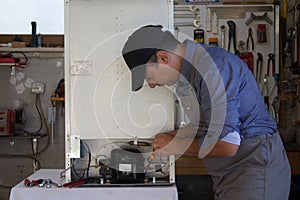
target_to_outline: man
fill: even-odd
[[[246,64],[237,57],[221,48],[201,44],[188,40],[181,43],[168,31],[163,31],[161,26],[148,25],[136,30],[128,39],[125,44],[122,53],[125,61],[132,73],[132,90],[137,91],[143,86],[144,78],[151,89],[157,86],[171,86],[176,84],[176,94],[182,103],[190,124],[181,129],[157,134],[154,139],[152,145],[156,153],[167,155],[174,154],[178,155],[183,154],[198,156],[202,159],[214,182],[214,192],[216,200],[240,199],[279,200],[288,199],[291,173],[289,163],[281,140],[276,128],[276,124],[269,114],[258,86],[252,74],[248,69]]]

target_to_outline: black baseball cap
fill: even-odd
[[[142,88],[144,82],[146,70],[146,64],[149,60],[154,54],[157,50],[162,49],[162,43],[164,39],[168,34],[161,29],[164,28],[160,25],[148,25],[142,27],[137,30],[129,37],[124,46],[122,52],[123,57],[126,63],[131,71],[132,75],[132,91],[137,91]]]

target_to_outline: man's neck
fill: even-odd
[[[180,73],[184,57],[186,50],[186,44],[182,43],[178,45],[175,50],[177,55],[179,56],[179,65],[180,63],[179,67],[181,68],[178,69]]]

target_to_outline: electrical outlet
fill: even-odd
[[[39,94],[44,93],[44,83],[32,83],[31,88],[31,92],[34,94]]]

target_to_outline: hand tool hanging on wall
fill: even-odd
[[[230,20],[228,22],[227,20],[228,27],[229,25],[229,29],[228,36],[229,34],[228,45],[228,51],[230,51],[231,41],[233,41],[234,52],[237,56],[238,52],[236,44],[236,25],[234,21]]]
[[[264,101],[267,107],[268,111],[270,110],[269,101],[269,94],[267,93],[269,93],[268,89],[267,76],[268,75],[265,75],[264,80],[264,87],[263,85],[262,93],[264,93],[264,88],[266,88],[266,94],[264,96]]]
[[[251,52],[244,52],[246,53],[241,53],[240,56],[241,59],[245,61],[248,66],[249,70],[253,73],[253,53]]]
[[[261,43],[267,43],[268,41],[268,36],[267,25],[265,24],[258,24],[257,27],[257,43],[263,44]]]
[[[300,7],[300,3],[297,3],[294,7],[293,9],[294,13],[293,25],[292,32],[292,65],[293,73],[296,74],[300,74],[300,58],[299,60],[300,54],[299,56],[300,52],[299,35],[299,17],[300,13],[299,11]]]
[[[201,21],[199,20],[194,20],[191,22],[178,22],[174,23],[174,26],[177,27],[186,27],[191,26],[197,28],[199,28],[201,25]]]
[[[259,16],[258,16],[253,13],[251,13],[249,18],[247,19],[245,23],[247,24],[245,25],[249,25],[254,21],[267,21],[271,26],[273,23],[273,22],[268,16],[267,12],[266,11],[263,15]]]
[[[248,35],[246,45],[247,50],[249,50],[249,40],[251,42],[252,50],[253,52],[254,48],[254,43],[252,31],[252,28],[249,28],[248,31]]]
[[[225,48],[225,34],[226,28],[223,24],[220,28],[221,30],[221,48]]]
[[[274,77],[275,73],[275,54],[271,53],[269,55],[268,53],[268,58],[267,73],[268,78],[270,75],[273,77]],[[272,72],[269,71],[271,71],[270,68],[272,69]],[[270,74],[271,72],[272,74]]]
[[[293,41],[292,37],[293,33],[293,28],[289,28],[287,32],[287,35],[284,45],[283,53],[284,52],[283,60],[284,58],[283,63],[284,67],[286,65],[290,66],[291,64],[290,62],[286,63],[286,58],[291,56],[292,54],[292,45]]]
[[[211,14],[212,16],[211,9],[210,8],[206,8],[206,31],[209,32],[211,31]]]
[[[261,53],[257,53],[257,57],[256,68],[256,80],[259,84],[260,83],[262,71],[263,63],[263,57]]]
[[[243,41],[239,41],[239,50],[240,54],[239,56],[247,65],[250,71],[253,73],[253,53],[246,50],[244,46],[245,44],[245,42]]]
[[[195,12],[199,12],[199,7],[198,9],[195,5],[191,5],[188,7],[176,6],[175,4],[174,9],[174,11],[184,11]]]
[[[200,19],[200,13],[198,12],[194,12],[196,13],[181,14],[176,14],[175,12],[174,17],[175,18],[192,18],[198,20]]]
[[[212,23],[211,22],[212,28],[212,32],[213,34],[217,34],[218,32],[218,17],[216,13],[214,13],[213,12],[211,21]]]
[[[174,6],[174,12],[179,11],[190,12],[188,13],[174,13],[174,18],[190,18],[194,19],[192,21],[182,22],[176,22],[174,23],[174,27],[186,27],[190,26],[194,27],[199,28],[201,24],[200,23],[200,9],[193,5],[188,7]]]

